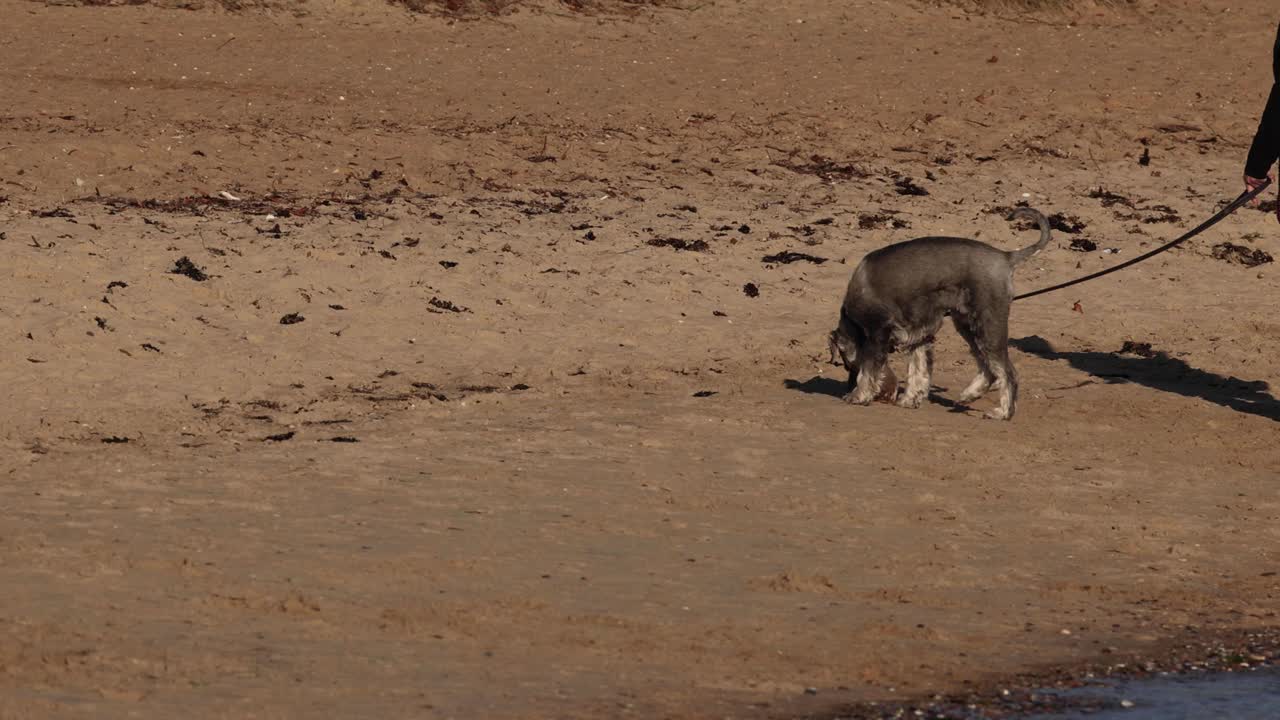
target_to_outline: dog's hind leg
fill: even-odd
[[[1000,420],[1011,420],[1015,414],[1018,391],[1018,380],[1016,371],[1009,359],[1006,346],[996,355],[996,349],[992,348],[991,366],[999,385],[1000,398],[998,407],[986,413],[986,418]]]
[[[913,349],[911,353],[905,391],[897,402],[899,406],[912,409],[919,408],[923,402],[927,399],[931,384],[934,357],[932,343],[924,343]]]
[[[952,314],[953,323],[957,331],[967,343],[978,367],[978,372],[971,384],[960,394],[959,401],[963,403],[967,403],[982,397],[999,383],[997,376],[993,373],[986,349],[976,336],[972,318],[968,315],[957,313]]]
[[[959,397],[959,402],[964,403],[968,403],[980,398],[987,394],[995,381],[995,376],[984,369],[980,371],[962,393]]]
[[[1018,389],[1018,380],[1016,372],[1009,358],[1008,347],[1008,301],[1004,303],[996,302],[991,304],[989,311],[980,318],[980,322],[974,328],[976,341],[985,357],[991,373],[995,379],[991,386],[998,388],[1000,395],[999,406],[985,414],[988,419],[1011,420],[1015,414]]]

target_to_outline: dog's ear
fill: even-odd
[[[844,362],[843,357],[837,336],[838,336],[838,330],[832,330],[828,336],[828,342],[829,358],[828,363],[832,365],[843,366]]]

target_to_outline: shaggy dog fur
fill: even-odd
[[[997,389],[1000,393],[999,405],[986,416],[1009,421],[1015,413],[1018,387],[1017,375],[1008,357],[1008,318],[1014,295],[1012,277],[1015,267],[1047,246],[1051,233],[1048,219],[1035,209],[1018,208],[1012,216],[1034,219],[1042,233],[1037,243],[1017,251],[1003,251],[976,240],[944,237],[927,237],[894,244],[869,253],[855,269],[841,307],[839,325],[829,336],[833,362],[837,357],[850,373],[850,391],[845,401],[864,406],[879,397],[895,395],[897,389],[887,362],[890,353],[900,349],[910,355],[906,387],[896,404],[916,409],[926,400],[931,384],[934,337],[949,314],[957,331],[967,341],[980,372],[959,397],[965,404]]]

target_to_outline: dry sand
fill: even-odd
[[[936,402],[918,411],[842,404],[840,372],[825,364],[825,339],[851,268],[867,250],[921,234],[966,234],[1012,249],[1034,240],[998,212],[1022,199],[1061,218],[1054,244],[1015,278],[1025,290],[1105,267],[1179,234],[1237,193],[1247,143],[1268,86],[1275,11],[1258,2],[1158,2],[1130,12],[1085,6],[1067,15],[976,14],[899,2],[723,0],[620,18],[545,9],[462,23],[366,2],[307,2],[305,14],[66,7],[0,0],[0,246],[4,246],[0,524],[0,718],[153,717],[725,718],[821,713],[841,703],[951,690],[1022,671],[1157,650],[1173,636],[1280,625],[1279,403],[1268,384],[1280,372],[1276,266],[1245,267],[1212,257],[1219,242],[1276,252],[1274,216],[1244,210],[1184,249],[1105,280],[1018,304],[1011,327],[1024,393],[1016,422],[995,424],[951,403],[974,370],[950,330],[939,347]],[[763,263],[781,251],[805,252],[827,262]],[[205,280],[169,272],[186,256]]]

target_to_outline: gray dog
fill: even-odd
[[[972,239],[927,237],[894,244],[869,253],[855,270],[843,300],[838,327],[830,335],[831,359],[848,369],[850,391],[845,401],[864,406],[881,397],[892,400],[897,393],[897,382],[888,366],[888,355],[899,349],[910,354],[906,388],[896,404],[917,409],[929,395],[933,363],[933,342],[945,316],[950,315],[957,331],[967,342],[980,371],[959,398],[965,404],[993,390],[1000,390],[1000,406],[986,414],[987,418],[1009,420],[1014,416],[1018,386],[1016,372],[1008,357],[1008,322],[1013,293],[1012,274],[1018,265],[1044,248],[1050,240],[1050,225],[1044,214],[1029,208],[1017,208],[1012,216],[1034,219],[1042,235],[1034,245],[1009,253]]]

